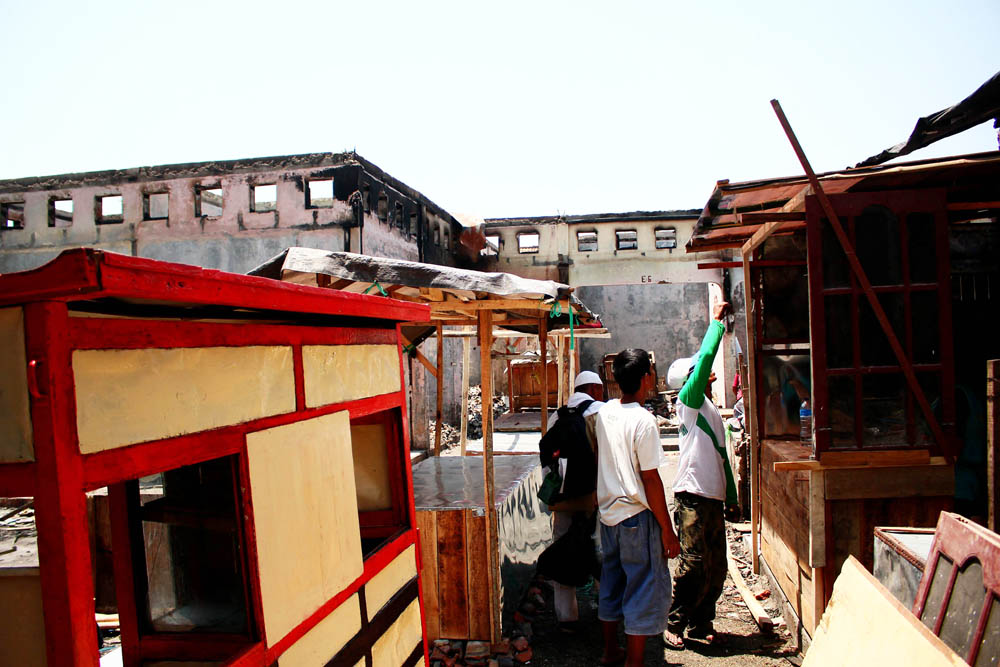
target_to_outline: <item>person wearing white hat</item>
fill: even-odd
[[[603,405],[603,383],[598,374],[590,370],[579,372],[574,383],[574,392],[569,398],[565,407],[574,410],[582,407],[590,449],[596,452],[596,440],[594,432],[594,425],[597,413]],[[591,518],[596,510],[596,497],[592,494],[586,497],[562,502],[550,507],[553,517],[553,542],[567,532],[572,524],[574,514],[582,512]],[[552,581],[555,613],[560,629],[565,632],[574,632],[578,619],[578,607],[575,587]],[[548,429],[552,429],[558,420],[560,411],[556,410],[549,416]]]

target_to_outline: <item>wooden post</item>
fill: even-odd
[[[479,331],[482,398],[483,465],[484,485],[484,502],[486,513],[486,545],[488,572],[488,583],[490,594],[490,618],[491,642],[495,645],[499,645],[501,638],[500,599],[497,522],[494,487],[493,448],[493,425],[492,402],[493,393],[491,353],[492,344],[493,312],[485,309],[479,311]]]
[[[755,327],[754,306],[755,302],[752,285],[750,263],[752,250],[742,256],[744,276],[745,310],[747,335],[747,381],[743,389],[744,397],[744,418],[746,431],[750,436],[750,496],[751,518],[751,561],[752,571],[756,574],[760,574],[759,552],[760,508],[760,489],[758,420],[756,396],[757,390],[755,366],[756,361],[755,348]]]
[[[547,432],[548,408],[548,389],[549,385],[547,368],[548,354],[548,344],[547,315],[543,315],[539,320],[538,331],[541,365],[541,398],[540,402],[541,414],[541,434],[543,435]]]
[[[39,302],[25,306],[26,349],[32,388],[31,413],[35,455],[36,493],[34,498],[41,588],[47,651],[47,665],[51,667],[98,666],[98,650],[96,638],[94,592],[82,458],[78,449],[71,357],[66,334],[69,329],[66,304],[57,302]],[[7,613],[16,617],[18,610],[10,609]]]
[[[437,380],[436,387],[435,437],[434,450],[434,456],[440,456],[441,450],[442,420],[443,388],[443,329],[442,325],[439,321],[436,325],[437,346],[436,373]]]
[[[557,363],[557,368],[558,382],[557,393],[559,406],[565,405],[568,399],[566,395],[566,382],[564,377],[565,365],[564,353],[565,345],[563,336],[556,336]]]
[[[462,342],[463,350],[461,412],[460,452],[463,457],[466,453],[468,422],[468,409],[469,373],[471,342],[469,336],[462,336]]]
[[[998,458],[1000,454],[1000,397],[1000,360],[989,360],[987,364],[987,428],[988,450],[988,522],[987,527],[995,533],[998,529],[998,509],[1000,509],[1000,468]]]

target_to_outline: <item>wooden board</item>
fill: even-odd
[[[803,667],[822,667],[837,665],[905,665],[912,667],[965,666],[965,662],[919,621],[852,557],[846,563],[834,586],[831,600],[813,637],[812,643],[803,663]]]
[[[26,461],[32,461],[34,457],[29,408],[29,395],[26,372],[28,368],[25,355],[24,332],[24,314],[21,308],[0,308],[0,339],[5,343],[0,349],[0,412],[0,462],[6,463]]]
[[[416,512],[416,522],[419,536],[420,550],[420,573],[422,594],[427,637],[429,641],[440,637],[440,614],[438,598],[438,575],[436,515],[431,512]]]
[[[435,513],[437,536],[438,590],[438,608],[440,616],[440,633],[443,638],[464,638],[469,636],[468,602],[468,587],[466,557],[466,538],[464,515],[462,511],[444,511]]]

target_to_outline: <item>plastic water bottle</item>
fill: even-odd
[[[812,413],[807,399],[801,403],[799,412],[800,424],[800,441],[803,446],[812,447],[812,431],[811,427]]]

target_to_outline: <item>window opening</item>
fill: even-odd
[[[522,232],[517,234],[518,248],[518,252],[521,254],[531,254],[538,253],[539,249],[539,233],[535,232]]]
[[[387,196],[384,192],[380,192],[379,194],[377,206],[377,217],[382,223],[386,223],[388,220],[388,200]]]
[[[596,231],[579,231],[577,234],[578,252],[590,252],[598,250],[598,235]]]
[[[223,634],[248,636],[252,633],[245,562],[237,461],[234,455],[171,470],[160,474],[125,483],[133,556],[137,610],[141,635],[164,634]]]
[[[486,244],[481,251],[481,255],[498,255],[501,244],[501,238],[499,234],[485,235]]]
[[[307,208],[329,208],[333,206],[334,196],[334,183],[333,179],[307,180]],[[366,211],[369,206],[365,203]]]
[[[673,249],[677,247],[676,234],[676,228],[664,228],[655,230],[655,249]]]
[[[396,226],[400,229],[406,231],[406,223],[404,219],[404,209],[402,203],[395,203],[395,214],[393,222],[394,226]]]
[[[414,212],[409,214],[409,235],[414,237],[417,236],[418,230],[418,226],[419,218],[418,214]]]
[[[440,229],[435,225],[433,232],[433,242],[435,246],[440,246]]]
[[[144,219],[148,220],[167,219],[169,206],[169,194],[164,191],[159,193],[144,193],[143,198],[143,213]]]
[[[3,230],[24,229],[24,218],[23,214],[24,202],[7,202],[5,203],[0,203],[0,220]]]
[[[352,451],[363,556],[368,558],[390,539],[409,527],[407,508],[407,491],[399,413],[395,409],[351,420]]]
[[[49,218],[48,223],[49,227],[58,228],[64,228],[72,226],[73,216],[73,200],[70,198],[52,198],[49,203]]]
[[[95,217],[97,224],[104,224],[119,223],[123,221],[123,197],[120,195],[111,195],[101,196],[97,198],[97,209]]]
[[[195,189],[195,217],[217,217],[222,215],[224,201],[222,188],[218,186],[200,187],[200,186]]]
[[[616,230],[616,250],[638,249],[637,234],[635,230]]]
[[[263,184],[259,185],[254,185],[251,190],[251,196],[250,207],[252,212],[268,212],[277,210],[277,189],[276,184]]]

